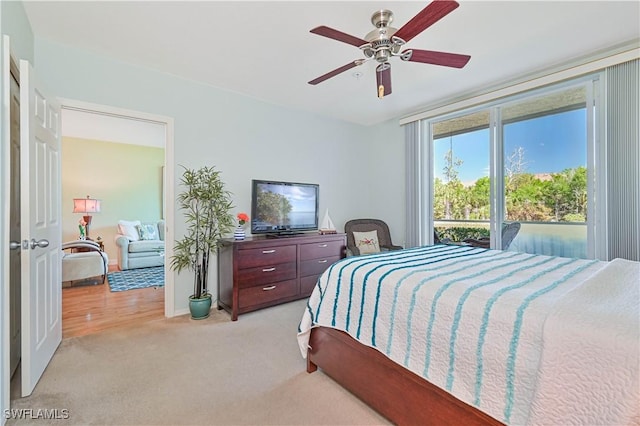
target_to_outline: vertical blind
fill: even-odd
[[[415,121],[405,125],[405,170],[406,206],[405,246],[408,248],[422,245],[421,237],[423,228],[421,201],[423,196],[422,181],[423,171],[421,159],[421,141],[420,122]]]
[[[607,130],[607,225],[608,259],[623,258],[636,261],[640,260],[640,123],[640,73],[639,60],[634,60],[607,68]]]

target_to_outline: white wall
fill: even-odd
[[[398,123],[398,119],[393,119],[378,125],[367,128],[369,150],[371,154],[370,167],[373,172],[370,181],[368,211],[353,217],[363,217],[367,216],[384,220],[389,226],[393,243],[397,245],[405,246],[405,199],[406,195],[405,186],[405,135],[404,130]]]
[[[181,165],[192,168],[212,164],[220,170],[229,190],[234,194],[235,212],[250,212],[251,178],[319,183],[320,187],[320,212],[329,207],[334,224],[340,229],[350,218],[361,217],[361,212],[377,213],[371,203],[371,193],[384,179],[370,166],[377,163],[377,150],[385,145],[381,139],[371,137],[371,129],[274,105],[166,74],[120,62],[41,39],[35,39],[36,69],[49,89],[59,97],[173,117],[175,121],[175,181],[179,181]],[[192,281],[190,272],[176,276],[176,310],[186,309]],[[174,208],[176,235],[178,239],[185,232],[181,213]],[[214,293],[217,286],[214,272],[210,286]]]
[[[16,59],[27,59],[34,65],[34,39],[30,24],[26,15],[22,2],[18,1],[0,1],[1,17],[1,33],[11,37],[11,49],[14,54]]]

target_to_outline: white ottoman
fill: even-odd
[[[96,251],[89,251],[85,252],[65,253],[62,259],[62,282],[81,280],[102,275],[102,283],[104,283],[108,266],[108,258],[106,252]]]

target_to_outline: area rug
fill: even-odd
[[[107,278],[111,292],[116,292],[143,288],[164,286],[164,269],[163,265],[158,267],[140,268],[127,270],[108,273]]]

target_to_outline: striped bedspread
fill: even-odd
[[[298,337],[301,352],[305,358],[310,330],[314,326],[331,327],[345,331],[362,343],[375,348],[393,360],[471,405],[508,424],[525,424],[529,422],[542,358],[544,324],[557,302],[608,265],[602,261],[563,258],[449,245],[436,245],[385,253],[347,258],[333,264],[320,278],[301,320]],[[544,422],[550,420],[538,415],[536,421]]]

